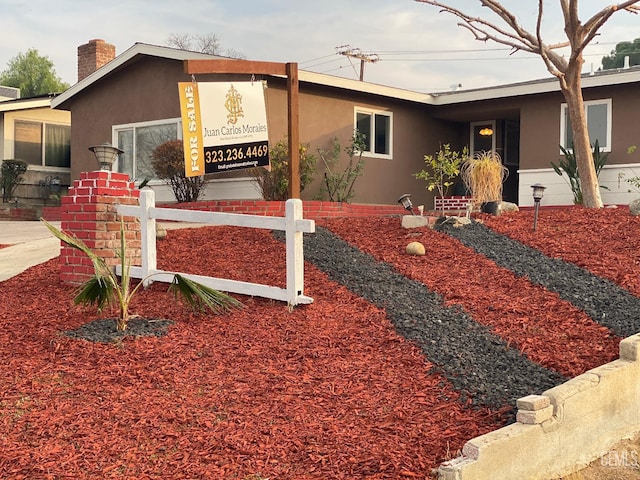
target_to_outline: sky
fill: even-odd
[[[177,1],[167,0],[54,0],[0,0],[0,71],[6,70],[9,60],[33,47],[53,62],[56,73],[63,81],[72,84],[77,80],[77,47],[93,39],[102,39],[116,46],[116,54],[121,54],[137,42],[166,46],[170,34],[216,35],[222,47],[242,54],[246,59],[279,62],[297,62],[300,69],[354,79],[359,79],[360,61],[338,53],[345,44],[378,61],[364,64],[364,81],[420,92],[430,93],[460,88],[465,89],[480,88],[551,77],[539,56],[517,52],[510,55],[510,48],[494,43],[476,41],[469,31],[456,25],[456,18],[431,6],[411,0],[208,0]],[[621,11],[616,13],[602,28],[599,35],[586,52],[585,72],[600,68],[601,58],[615,48],[616,43],[640,38],[640,16]],[[558,0],[545,0],[546,13],[543,26],[543,38],[548,44],[565,40]],[[503,0],[502,4],[516,14],[524,27],[534,32],[538,1],[530,0]],[[580,17],[584,21],[614,0],[580,0]],[[489,19],[492,14],[473,0],[449,0],[449,4]]]

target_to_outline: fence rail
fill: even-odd
[[[217,290],[253,296],[257,296],[286,302],[292,306],[312,303],[313,299],[304,295],[304,274],[303,233],[315,233],[315,221],[303,219],[302,201],[298,199],[290,199],[285,202],[285,217],[274,217],[166,208],[155,207],[155,196],[152,190],[145,189],[140,192],[140,206],[119,205],[117,208],[120,215],[137,217],[140,221],[142,241],[141,251],[142,267],[133,266],[130,270],[131,277],[141,279],[146,285],[156,281],[167,283],[171,282],[175,273],[157,269],[156,220],[164,220],[276,230],[286,231],[286,288],[212,277],[180,273],[180,274]],[[117,266],[117,272],[121,274],[121,267]]]

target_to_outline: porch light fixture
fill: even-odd
[[[95,145],[88,148],[89,150],[93,152],[100,167],[100,170],[105,170],[109,171],[112,169],[112,165],[120,154],[125,152],[117,147],[112,146],[108,141],[100,145]]]
[[[492,136],[493,134],[493,129],[488,127],[483,127],[479,132],[480,135],[483,136]]]
[[[398,199],[398,203],[399,203],[408,211],[413,215],[415,215],[412,209],[411,194],[404,194]]]
[[[538,214],[540,202],[543,197],[546,187],[538,183],[530,186],[533,190],[533,196],[535,209],[534,214],[534,219],[533,230],[535,231],[537,227]]]

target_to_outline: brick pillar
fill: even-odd
[[[67,196],[62,197],[61,208],[61,230],[80,239],[97,254],[106,260],[107,264],[113,266],[119,263],[117,255],[120,245],[120,218],[117,214],[117,205],[138,205],[140,192],[126,174],[103,170],[88,172],[82,172],[79,180],[75,180]],[[60,258],[61,263],[60,278],[63,282],[80,283],[91,277],[94,272],[92,263],[87,255],[62,243]],[[140,226],[136,217],[124,217],[125,225],[125,237],[127,244],[127,254],[131,259],[132,265],[141,265],[141,245]]]

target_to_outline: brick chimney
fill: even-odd
[[[85,44],[79,46],[77,50],[78,62],[78,83],[91,74],[99,68],[115,58],[116,54],[115,46],[107,43],[101,39],[94,39]]]

